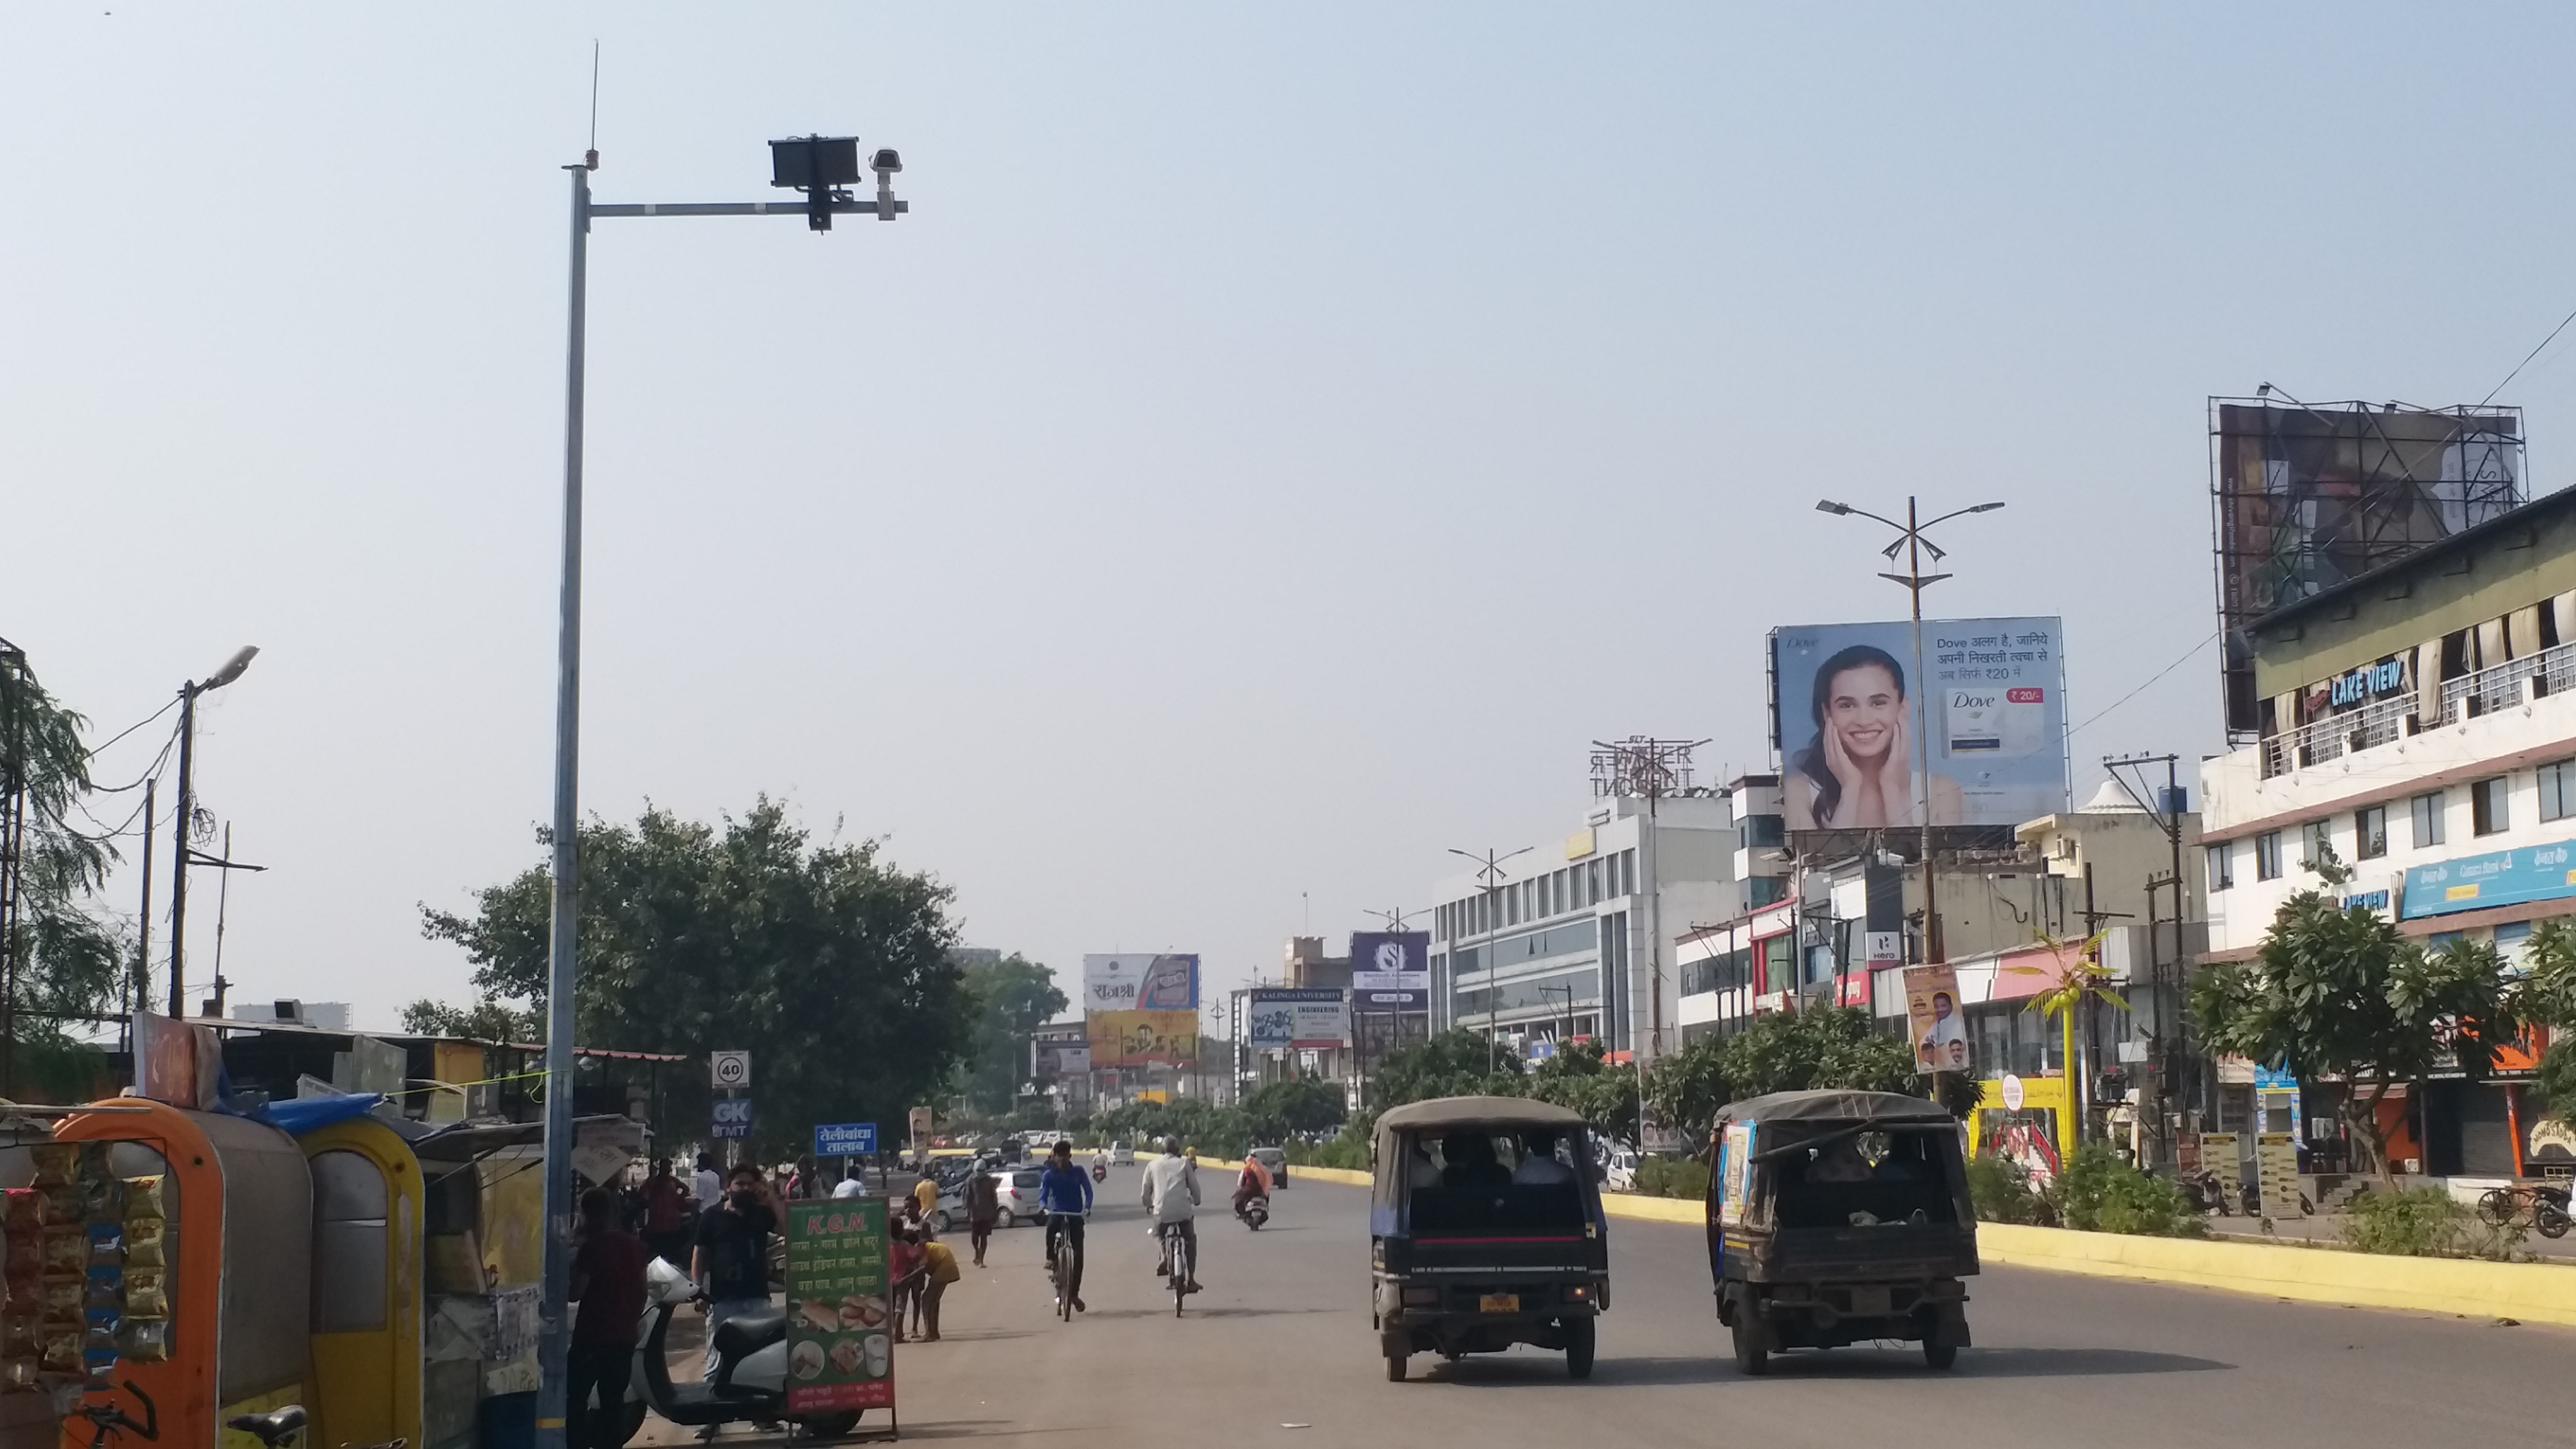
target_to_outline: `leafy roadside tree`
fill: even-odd
[[[1609,1063],[1599,1042],[1561,1043],[1553,1054],[1540,1062],[1522,1081],[1528,1096],[1580,1113],[1596,1132],[1635,1148],[1640,1142],[1638,1115],[1638,1077],[1634,1067]]]
[[[11,1082],[0,1082],[0,1095],[17,1096],[28,1091],[60,1101],[87,1095],[103,1057],[66,1027],[114,1006],[133,954],[132,936],[118,921],[90,905],[117,853],[106,836],[86,833],[68,822],[76,803],[92,792],[84,717],[64,707],[42,685],[20,655],[0,663],[0,782],[23,782],[24,825],[16,918],[7,941]]]
[[[1069,1000],[1054,984],[1050,969],[1015,952],[998,960],[964,967],[963,986],[972,1006],[973,1028],[962,1069],[962,1089],[972,1108],[987,1113],[1008,1113],[1016,1106],[1018,1088],[1029,1068],[1027,1043],[1033,1030],[1065,1010]]]
[[[1245,1096],[1240,1106],[1251,1136],[1259,1145],[1277,1144],[1294,1135],[1312,1135],[1330,1132],[1340,1127],[1349,1116],[1344,1092],[1335,1085],[1310,1078],[1292,1077],[1266,1083]]]
[[[1522,1064],[1516,1053],[1498,1050],[1481,1034],[1465,1028],[1455,1028],[1389,1052],[1373,1069],[1372,1107],[1380,1109],[1442,1097],[1481,1094],[1522,1095]]]
[[[2519,1013],[2526,1022],[2550,1027],[2552,1040],[2539,1061],[2535,1084],[2550,1116],[2576,1124],[2576,919],[2561,918],[2536,924],[2525,946],[2526,973],[2515,986]]]
[[[2520,1037],[2526,992],[2513,986],[2493,945],[2458,940],[2431,954],[2400,936],[2394,926],[2361,906],[2346,910],[2317,892],[2300,892],[2281,905],[2252,962],[2208,968],[2194,978],[2189,1005],[2210,1049],[2285,1067],[2303,1078],[2340,1075],[2349,1085],[2341,1112],[2383,1183],[2393,1185],[2380,1107],[2397,1086],[2425,1080],[2436,1068],[2452,1063],[2473,1080],[2492,1072],[2498,1051]]]
[[[404,1031],[423,1035],[457,1037],[504,1043],[541,1044],[545,1041],[545,1022],[541,1013],[484,995],[466,1008],[425,998],[412,1001],[400,1011]]]
[[[711,826],[648,807],[631,826],[594,821],[580,831],[581,915],[575,1008],[581,1045],[703,1056],[716,1049],[750,1049],[758,1066],[754,1146],[768,1153],[796,1151],[816,1121],[895,1121],[947,1079],[967,1046],[967,997],[949,953],[955,942],[948,887],[882,861],[877,842],[815,844],[779,802],[762,795],[746,813]],[[542,1012],[546,993],[551,880],[541,865],[477,893],[470,914],[422,907],[424,935],[464,949],[482,995]],[[680,1073],[669,1094],[673,1140],[704,1119],[706,1087],[698,1074]]]
[[[1646,1071],[1644,1085],[1647,1105],[1657,1122],[1682,1134],[1701,1153],[1710,1142],[1718,1110],[1741,1095],[1732,1091],[1727,1073],[1727,1040],[1703,1036],[1652,1062]]]

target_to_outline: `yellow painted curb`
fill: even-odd
[[[2264,1244],[2142,1237],[1998,1224],[1978,1225],[1979,1256],[1986,1263],[2198,1286],[2300,1301],[2410,1310],[2482,1318],[2509,1317],[2529,1322],[2576,1325],[2576,1272],[2554,1264],[2512,1264],[2450,1259],[2412,1258]]]

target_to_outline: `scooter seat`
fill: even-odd
[[[737,1360],[786,1337],[787,1319],[784,1311],[773,1310],[733,1316],[716,1329],[714,1342],[720,1358],[728,1361]]]
[[[251,1434],[273,1449],[284,1439],[305,1427],[307,1420],[307,1411],[301,1405],[289,1405],[265,1414],[237,1416],[227,1421],[228,1428]]]

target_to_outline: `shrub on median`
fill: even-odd
[[[2470,1247],[2469,1212],[2443,1188],[2430,1186],[2394,1191],[2372,1190],[2351,1201],[2340,1233],[2344,1242],[2357,1251],[2406,1256],[2462,1256]]]
[[[1710,1172],[1708,1165],[1694,1158],[1672,1158],[1649,1155],[1640,1160],[1635,1173],[1635,1192],[1640,1195],[1700,1201],[1706,1197]]]

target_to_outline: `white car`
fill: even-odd
[[[1044,1215],[1039,1203],[1043,1169],[1033,1164],[994,1170],[991,1175],[996,1181],[999,1208],[997,1226],[1006,1229],[1024,1223],[1043,1223]]]
[[[1109,1155],[1110,1165],[1121,1167],[1133,1166],[1135,1160],[1132,1144],[1123,1141],[1111,1144]]]
[[[1274,1193],[1287,1187],[1288,1167],[1283,1149],[1278,1147],[1255,1147],[1250,1150],[1249,1157],[1260,1162],[1269,1175]]]
[[[1603,1185],[1614,1191],[1634,1192],[1636,1184],[1636,1173],[1639,1161],[1638,1153],[1622,1148],[1611,1148],[1603,1156],[1604,1177]]]

